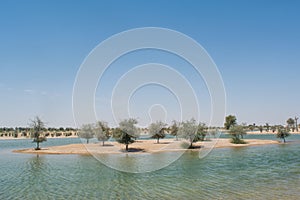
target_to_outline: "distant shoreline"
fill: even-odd
[[[247,135],[274,135],[275,137],[276,133],[277,132],[273,133],[272,131],[267,132],[265,131],[262,132],[258,131],[247,131]],[[15,140],[22,139],[31,139],[33,138],[27,137],[22,137],[24,136],[19,137],[15,138],[17,137],[13,137],[3,136],[5,137],[0,137],[0,140],[13,140],[17,139]],[[59,139],[70,138],[79,138],[78,136],[74,135],[70,136],[61,136],[47,137],[47,139],[55,138]],[[294,132],[290,132],[291,135],[296,135],[300,134],[300,131],[296,132],[296,131]],[[221,134],[229,134],[225,131],[227,130],[219,130],[223,133]],[[140,135],[144,135],[146,134],[142,134]]]
[[[80,144],[73,144],[43,148],[41,150],[37,151],[32,148],[30,149],[25,149],[15,150],[12,152],[19,153],[42,154],[77,154],[81,155],[98,154],[113,154],[132,153],[136,154],[147,153],[170,152],[175,151],[183,151],[188,150],[182,147],[182,141],[177,141],[173,139],[164,139],[159,142],[161,143],[156,143],[156,140],[138,140],[134,143],[129,145],[129,149],[134,149],[134,152],[128,152],[124,151],[124,145],[116,142],[106,142],[106,146],[102,146],[102,143]],[[250,139],[245,139],[246,144],[234,144],[230,143],[230,139],[220,138],[210,141],[198,142],[193,144],[196,149],[188,149],[191,150],[198,150],[202,148],[211,148],[244,147],[262,145],[277,144],[281,143],[277,140],[272,140]]]
[[[31,138],[31,140],[34,138],[26,137],[0,137],[0,140],[15,140],[26,139],[30,140]],[[52,137],[45,137],[48,139],[53,139],[51,138],[55,139],[59,139],[72,138],[80,138],[77,136],[56,136]]]

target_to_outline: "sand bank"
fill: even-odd
[[[42,150],[37,151],[33,149],[27,149],[15,150],[12,152],[21,153],[27,153],[50,154],[78,154],[83,155],[94,154],[117,154],[124,153],[125,145],[120,144],[116,142],[106,142],[104,147],[102,143],[80,144],[72,144],[60,146],[56,146],[45,148],[40,149]],[[163,141],[162,139],[158,145],[155,140],[139,140],[134,143],[129,145],[131,153],[154,153],[164,151],[180,151],[185,150],[183,146],[184,141],[176,141],[173,139],[164,139]],[[273,140],[244,139],[248,144],[234,144],[230,143],[230,139],[217,139],[217,140],[201,142],[194,143],[194,147],[205,148],[209,148],[213,146],[215,148],[238,147],[254,146],[259,145],[275,144],[279,144],[279,141]]]

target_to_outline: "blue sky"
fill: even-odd
[[[72,113],[72,91],[77,72],[81,64],[90,51],[98,44],[112,35],[129,29],[143,27],[163,27],[179,31],[193,38],[205,48],[217,65],[224,81],[227,97],[227,114],[235,114],[240,122],[263,124],[267,122],[271,124],[284,124],[287,118],[300,115],[299,101],[300,97],[299,87],[300,61],[300,1],[146,1],[13,1],[1,0],[0,5],[0,113],[0,126],[26,126],[33,116],[38,115],[51,126],[75,126]],[[107,75],[105,84],[106,92],[98,92],[99,101],[96,106],[99,112],[99,118],[111,122],[111,116],[107,113],[108,109],[100,102],[105,98],[110,98],[107,91],[112,87],[117,74],[121,75],[124,70],[117,66]],[[144,52],[143,55],[136,54],[131,61],[123,61],[129,64],[139,58],[138,63],[148,62],[154,60],[176,65],[176,60],[167,55],[157,56],[155,52]],[[136,107],[141,110],[145,101],[137,91],[136,97],[140,104]],[[207,101],[204,97],[203,104],[204,121],[206,121],[205,113],[209,110]],[[149,89],[150,94],[165,94],[154,87]],[[207,91],[202,91],[205,86],[200,83],[196,87],[207,96]],[[157,99],[150,96],[146,104],[155,103]],[[188,75],[193,73],[188,70],[182,70]],[[168,93],[163,97],[168,99]],[[138,114],[135,109],[133,113]],[[171,113],[168,120],[172,118]]]

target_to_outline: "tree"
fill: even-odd
[[[294,128],[295,123],[294,119],[290,118],[287,120],[288,128],[293,130],[294,132],[295,126]]]
[[[297,122],[299,118],[297,117],[295,117],[294,121],[295,119],[295,126],[297,133],[298,131],[298,123]]]
[[[159,143],[159,139],[165,137],[165,128],[167,124],[164,123],[160,121],[156,121],[158,122],[152,123],[150,124],[149,129],[149,133],[153,139],[154,138],[157,139],[157,143]]]
[[[276,130],[276,126],[275,125],[271,127],[272,132],[274,133]]]
[[[255,127],[255,126],[250,124],[248,127],[250,131],[254,131]]]
[[[195,138],[194,141],[204,141],[205,138],[207,134],[207,128],[205,124],[206,123],[199,123],[197,129],[197,133]]]
[[[170,128],[170,133],[171,135],[176,137],[176,140],[178,140],[178,133],[179,127],[179,123],[174,120],[171,122],[173,123],[171,127]]]
[[[236,125],[236,120],[237,120],[235,116],[231,115],[228,115],[225,119],[224,127],[228,130],[233,126]]]
[[[263,131],[263,126],[261,125],[260,124],[259,129],[260,133],[264,132]]]
[[[270,126],[267,122],[265,126],[266,128],[266,132],[269,132],[270,128]]]
[[[37,145],[35,149],[35,150],[39,150],[41,149],[39,145],[41,143],[45,141],[46,141],[46,137],[43,136],[42,133],[43,128],[44,130],[45,124],[37,115],[32,121],[31,119],[30,127],[32,132],[31,136],[33,139],[33,143],[34,141]]]
[[[243,138],[243,135],[247,134],[246,133],[245,129],[241,126],[239,125],[235,125],[237,126],[232,126],[229,131],[230,136],[231,134],[232,140],[231,142],[235,144],[243,144],[246,142],[240,138]]]
[[[137,121],[138,120],[130,118],[132,119],[126,119],[120,122],[118,128],[114,130],[114,135],[119,143],[125,144],[126,150],[126,151],[130,150],[128,148],[128,145],[134,142],[133,138],[137,138],[139,136],[138,131],[138,130],[135,125],[137,124]]]
[[[109,127],[108,127],[107,123],[102,121],[98,121],[96,124],[95,129],[95,134],[98,140],[98,141],[102,141],[102,146],[104,146],[104,142],[108,140],[110,137]]]
[[[83,124],[81,128],[79,129],[78,136],[81,138],[83,138],[87,140],[87,144],[89,143],[89,139],[93,138],[94,136],[94,128],[93,124]]]
[[[290,134],[288,129],[284,128],[279,128],[277,134],[277,138],[283,139],[284,143],[286,142],[285,138],[289,136]]]
[[[178,134],[179,135],[184,138],[188,140],[189,140],[190,144],[189,148],[193,148],[193,143],[199,141],[202,136],[202,130],[197,131],[199,130],[198,129],[201,123],[199,125],[197,124],[195,119],[192,118],[191,120],[187,120],[187,121],[181,123],[181,126],[179,127]]]

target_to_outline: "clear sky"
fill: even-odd
[[[299,98],[300,52],[300,1],[239,0],[233,1],[169,1],[165,0],[139,1],[87,1],[61,0],[42,1],[0,0],[0,126],[26,126],[31,118],[38,114],[50,126],[74,126],[72,110],[72,94],[73,86],[77,72],[81,64],[90,51],[102,41],[114,34],[133,28],[146,27],[163,27],[179,31],[193,38],[205,48],[217,65],[224,81],[227,97],[227,113],[236,115],[239,123],[245,122],[250,123],[263,124],[267,122],[271,124],[284,124],[288,117],[300,116]],[[167,99],[167,95],[162,89],[149,86],[146,99],[138,91],[135,95],[136,101],[143,102],[148,105],[155,103],[157,99],[152,97],[158,94]],[[99,118],[111,122],[112,118],[107,112],[104,100],[111,98],[100,91],[96,103]],[[104,77],[107,91],[113,86],[113,82],[108,80],[117,78],[116,74],[122,75],[122,70],[116,65],[112,72]],[[143,52],[143,55],[136,54],[129,63],[134,61],[138,56],[140,61],[135,64],[148,63],[158,52]],[[138,118],[142,119],[144,113],[143,104],[139,103],[132,111]],[[172,59],[170,54],[156,57],[167,63],[176,65],[176,58]],[[202,111],[205,113],[208,109],[204,100]],[[182,70],[189,76],[192,72]],[[173,117],[171,111],[167,121]],[[199,84],[199,90],[204,87]]]

